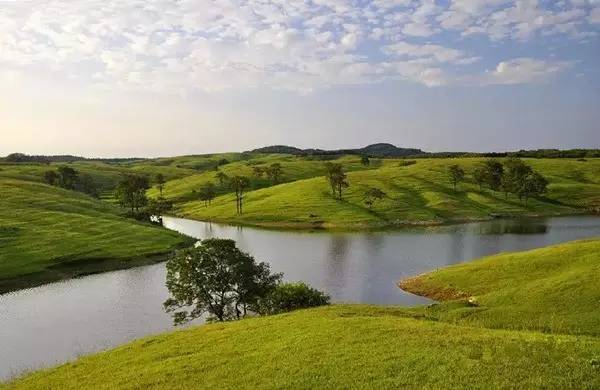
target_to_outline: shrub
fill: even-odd
[[[330,304],[330,297],[326,294],[309,286],[301,281],[294,283],[281,283],[264,298],[259,301],[257,311],[261,314],[276,314],[306,308],[321,306]]]

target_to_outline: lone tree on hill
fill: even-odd
[[[266,170],[267,175],[273,184],[277,184],[280,181],[282,173],[282,167],[280,163],[272,163]]]
[[[236,211],[238,215],[243,215],[243,198],[245,190],[249,187],[250,182],[248,178],[241,176],[235,176],[231,178],[230,183],[232,188],[235,192],[236,202]]]
[[[456,187],[458,183],[462,181],[464,178],[465,174],[464,170],[458,165],[454,164],[448,167],[448,173],[451,181],[453,185],[455,191],[456,191]]]
[[[381,190],[377,188],[370,187],[365,191],[364,198],[364,203],[371,209],[375,201],[383,199],[386,195],[386,193]]]
[[[533,171],[531,167],[526,164],[521,160],[517,158],[510,158],[505,161],[505,170],[502,182],[502,188],[507,198],[509,193],[518,194],[519,190],[523,186],[528,175],[530,175]]]
[[[370,160],[368,156],[364,155],[362,155],[361,158],[361,164],[364,166],[369,166],[370,164]]]
[[[211,182],[207,182],[204,186],[201,187],[200,192],[200,200],[204,201],[205,203],[205,207],[208,207],[216,196],[216,189],[215,185]]]
[[[165,180],[164,176],[160,173],[158,173],[155,177],[155,179],[156,185],[160,192],[160,196],[162,197],[165,184],[166,181]]]
[[[167,276],[166,285],[172,297],[163,303],[166,311],[172,313],[175,325],[182,324],[207,313],[214,319],[221,321],[238,319],[246,315],[248,310],[257,305],[260,298],[264,297],[276,287],[282,278],[282,274],[272,274],[267,263],[257,263],[253,257],[239,250],[233,240],[219,239],[203,240],[200,246],[179,251],[167,262]]]
[[[338,199],[342,200],[342,193],[343,189],[349,187],[347,180],[347,176],[343,169],[341,164],[327,162],[326,165],[327,178],[328,178],[334,197],[337,194]]]

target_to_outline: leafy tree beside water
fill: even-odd
[[[209,239],[203,241],[200,246],[179,251],[167,264],[167,279],[166,284],[171,296],[164,304],[165,309],[172,314],[175,324],[181,324],[207,313],[215,319],[221,321],[236,319],[243,317],[252,305],[274,288],[281,279],[281,274],[271,274],[269,265],[265,263],[257,263],[252,256],[239,250],[233,240],[217,239]]]
[[[501,188],[502,182],[502,178],[504,174],[504,169],[503,165],[499,161],[492,159],[485,161],[484,165],[486,170],[486,174],[485,176],[487,184],[492,191],[497,191]]]
[[[178,251],[166,264],[167,272],[166,284],[171,296],[164,304],[165,310],[173,315],[174,324],[182,324],[206,314],[210,320],[226,321],[243,318],[250,313],[273,314],[308,307],[324,305],[329,303],[329,297],[303,283],[281,284],[282,274],[272,273],[268,264],[263,262],[258,262],[250,255],[239,250],[233,240],[223,239],[206,239],[199,246]]]

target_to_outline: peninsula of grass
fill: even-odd
[[[458,264],[402,281],[399,287],[415,294],[425,296],[444,303],[420,309],[421,314],[433,319],[463,325],[519,330],[524,329],[545,332],[600,336],[600,238],[572,242],[523,252],[499,254],[471,262]]]
[[[290,156],[297,169],[288,168],[289,182],[264,188],[251,187],[244,196],[244,208],[242,216],[236,213],[235,198],[229,189],[223,188],[222,193],[208,206],[203,202],[194,198],[203,183],[210,181],[216,182],[213,171],[168,182],[164,194],[175,201],[175,214],[181,217],[234,224],[273,227],[308,228],[317,227],[351,229],[397,226],[415,224],[436,224],[490,219],[496,217],[572,215],[591,212],[598,209],[600,202],[600,158],[581,161],[570,159],[525,159],[524,161],[547,178],[549,184],[547,194],[524,203],[515,196],[479,187],[474,181],[471,174],[475,166],[485,160],[481,158],[419,159],[407,166],[405,160],[383,159],[378,166],[362,167],[350,157],[336,161],[347,167],[349,187],[344,191],[342,201],[333,196],[328,181],[323,175],[324,161],[305,161],[298,157]],[[454,189],[446,172],[451,164],[459,164],[467,173],[465,180]],[[375,201],[371,209],[364,203],[364,195],[368,188],[378,188],[387,194],[382,200]],[[231,165],[232,172],[247,173],[242,167]]]
[[[422,308],[383,307],[359,305],[337,305],[268,317],[252,318],[230,323],[215,323],[142,339],[109,351],[81,358],[56,368],[38,371],[6,384],[6,388],[15,389],[211,388],[237,389],[248,388],[598,388],[600,384],[600,325],[597,318],[600,286],[598,263],[600,239],[574,242],[528,252],[500,255],[434,272],[403,283],[404,287],[426,295],[451,301]],[[473,296],[471,305],[464,302]]]
[[[29,181],[6,179],[0,179],[0,277],[0,293],[80,275],[160,261],[176,247],[189,244],[189,239],[165,229],[122,217],[118,208],[80,193]]]

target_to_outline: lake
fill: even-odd
[[[278,231],[222,225],[174,218],[163,218],[166,227],[197,238],[217,237],[234,239],[242,249],[252,254],[257,260],[270,262],[274,272],[284,272],[286,280],[307,282],[331,295],[334,302],[410,305],[424,304],[431,301],[401,291],[396,285],[399,279],[460,262],[499,252],[529,249],[587,237],[600,236],[600,218],[579,216],[543,219],[497,220],[469,224],[375,232],[312,232]],[[84,277],[0,295],[0,379],[6,379],[26,371],[56,364],[87,354],[119,345],[133,339],[171,329],[171,318],[163,312],[162,303],[167,297],[164,263]]]

